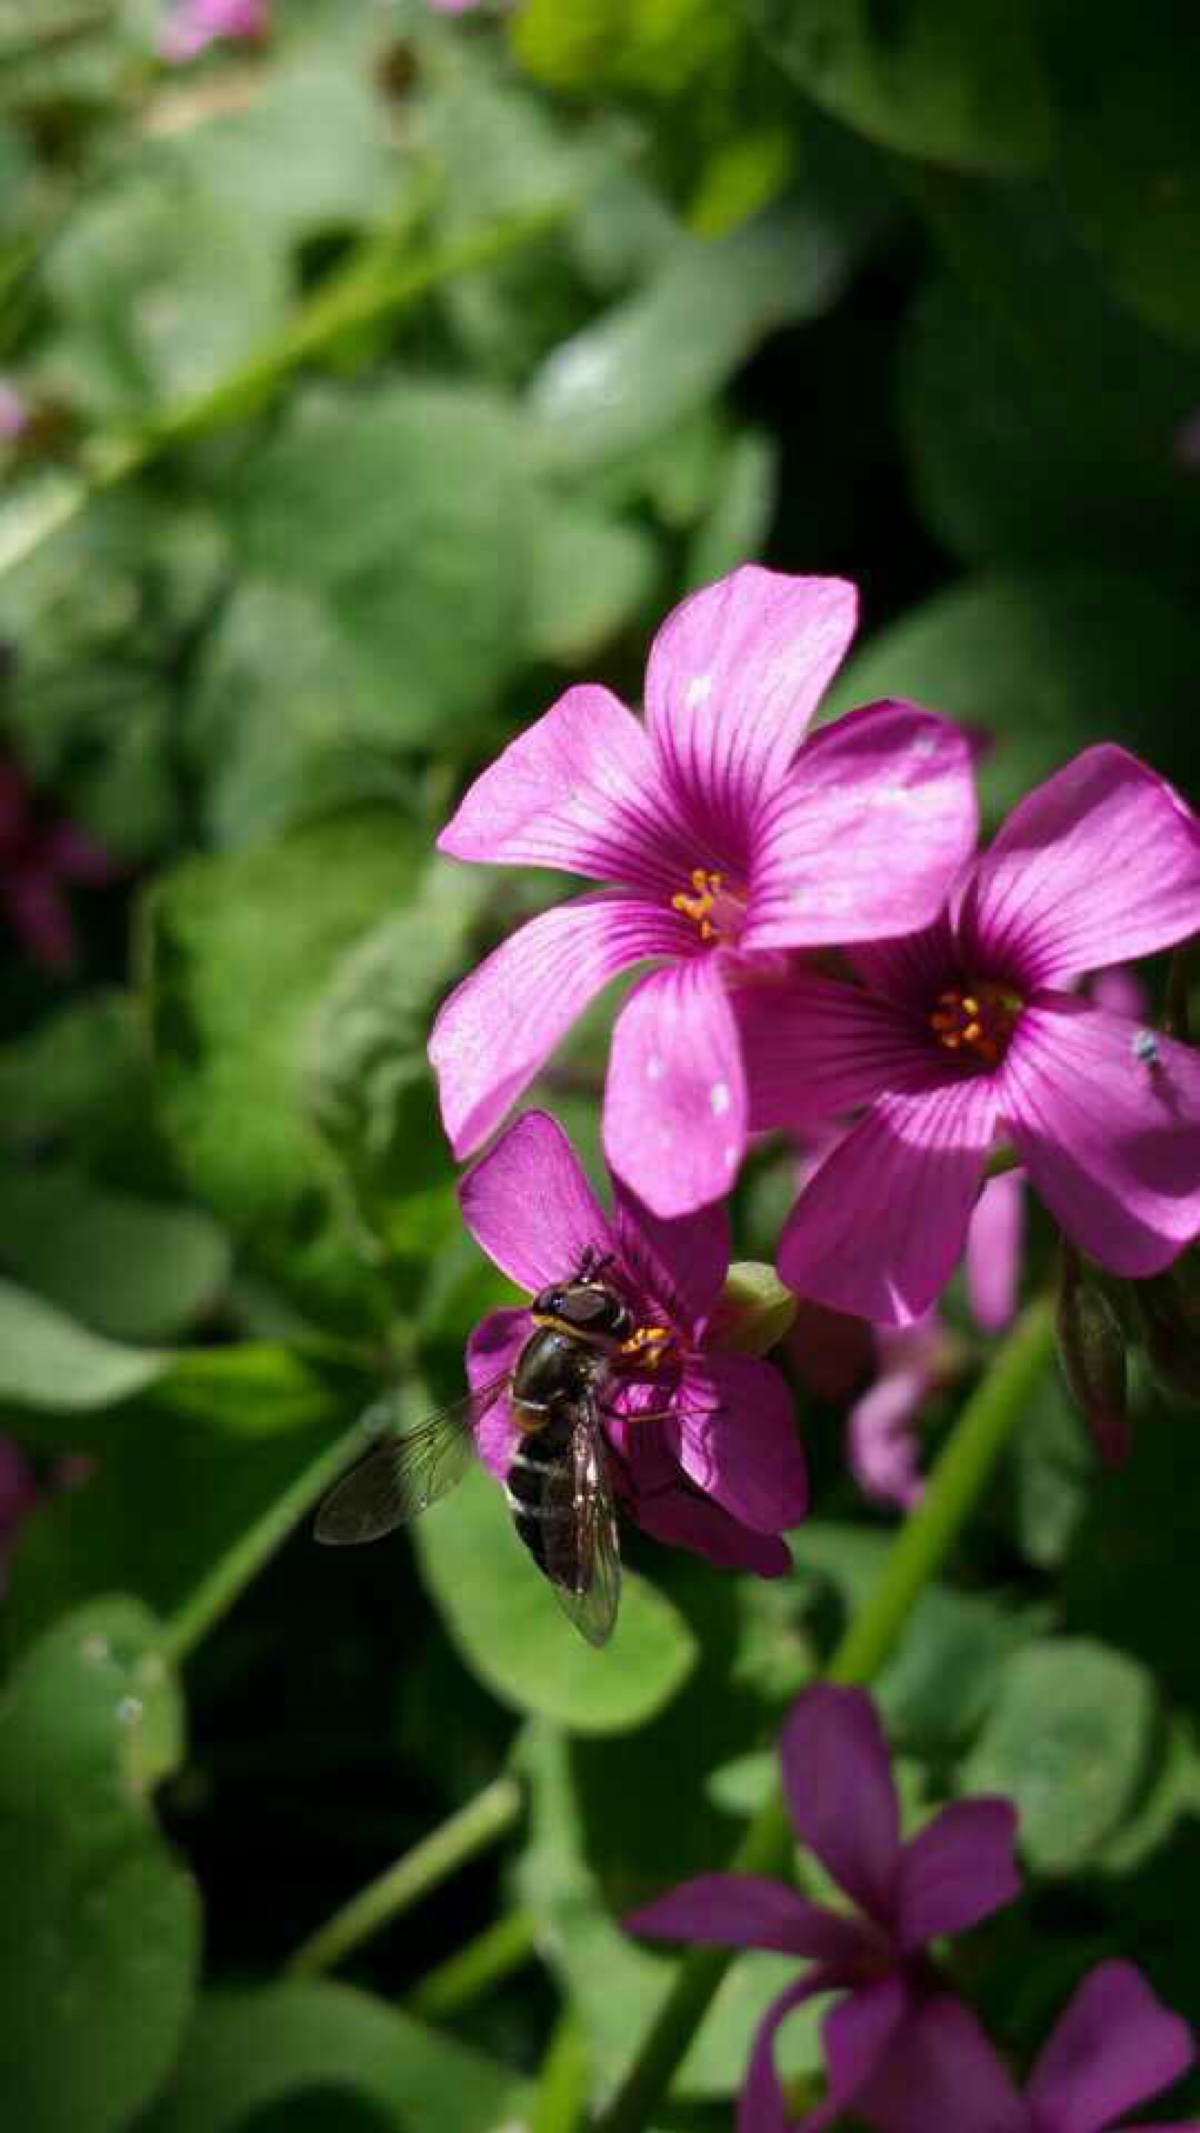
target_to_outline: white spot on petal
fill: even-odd
[[[728,1084],[722,1080],[711,1085],[709,1094],[711,1111],[714,1117],[720,1117],[729,1110],[732,1100],[731,1092]]]
[[[646,1067],[646,1076],[650,1082],[656,1084],[661,1082],[666,1076],[666,1064],[660,1055],[651,1054],[647,1060]]]
[[[706,672],[691,677],[685,688],[685,704],[689,709],[694,708],[706,701],[711,694],[713,683],[712,673]]]

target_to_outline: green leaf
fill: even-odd
[[[216,1302],[229,1274],[227,1240],[209,1216],[196,1209],[163,1205],[106,1192],[66,1168],[0,1177],[0,1255],[17,1277],[100,1332],[132,1342],[163,1340],[177,1335]]]
[[[576,0],[566,9],[553,0],[526,0],[511,29],[515,55],[531,75],[557,89],[595,95],[599,87],[672,97],[683,94],[714,69],[727,66],[739,40],[737,24],[705,0]]]
[[[134,1602],[109,1599],[62,1622],[24,1658],[0,1703],[0,1866],[6,1895],[0,1915],[0,2059],[5,2069],[5,2103],[14,2123],[48,2133],[119,2133],[156,2089],[175,2057],[189,2012],[199,1953],[198,1907],[193,1886],[162,1845],[147,1812],[147,1793],[179,1759],[181,1722],[177,1691],[157,1647],[158,1627]]]
[[[335,1983],[278,1985],[212,1995],[202,2001],[168,2091],[140,2123],[142,2133],[236,2133],[252,2114],[283,2106],[315,2089],[342,2097],[349,2107],[370,2104],[393,2133],[425,2133],[443,2124],[459,2133],[496,2133],[519,2122],[523,2104],[521,2086],[511,2070],[361,1992]]]
[[[530,655],[570,667],[586,660],[641,611],[649,609],[661,572],[656,546],[642,527],[583,502],[549,497],[538,514],[532,543],[526,631]]]
[[[157,1050],[160,1114],[190,1186],[225,1220],[245,1247],[314,1310],[360,1323],[364,1313],[384,1309],[383,1293],[338,1194],[332,1165],[319,1146],[305,1117],[304,1078],[310,1017],[339,958],[389,910],[400,908],[408,887],[410,837],[401,819],[382,810],[363,810],[298,830],[282,841],[260,849],[187,863],[153,890],[147,912],[150,1007]]]
[[[984,729],[994,737],[994,746],[978,767],[985,808],[993,820],[1070,756],[1095,740],[1097,731],[1146,755],[1167,774],[1185,772],[1190,758],[1189,738],[1177,719],[1178,675],[1200,663],[1200,625],[1186,609],[1146,580],[1106,573],[1062,571],[975,580],[940,594],[875,637],[839,676],[824,705],[830,715],[885,696],[911,697],[927,707]]]
[[[0,1399],[21,1407],[84,1412],[130,1397],[160,1377],[170,1362],[167,1355],[119,1345],[84,1328],[40,1298],[6,1281],[0,1281]]]
[[[566,1618],[514,1532],[500,1489],[480,1466],[468,1473],[450,1504],[422,1520],[416,1529],[419,1563],[424,1580],[464,1661],[490,1690],[512,1708],[546,1716],[583,1734],[622,1731],[642,1724],[675,1695],[695,1662],[695,1646],[687,1627],[668,1601],[641,1578],[626,1576],[617,1631],[602,1653],[590,1648]]]
[[[1060,116],[1061,142],[1059,165],[1064,194],[1117,293],[1149,324],[1195,349],[1200,345],[1200,147],[1195,120],[1200,94],[1200,36],[1195,15],[1160,0],[1132,12],[1109,1],[1057,0],[1047,10],[1047,44]]]
[[[777,498],[779,475],[779,451],[775,440],[760,430],[743,430],[733,438],[719,468],[708,508],[689,541],[686,571],[688,586],[706,585],[761,554],[769,532]]]
[[[1020,1843],[1033,1868],[1045,1873],[1070,1873],[1083,1867],[1118,1828],[1135,1803],[1147,1771],[1159,1712],[1155,1684],[1145,1669],[1122,1653],[1083,1637],[1046,1639],[1012,1655],[1001,1673],[996,1701],[961,1775],[964,1792],[1001,1792],[1014,1799],[1020,1818]]]
[[[536,503],[521,429],[505,402],[476,389],[407,385],[350,397],[327,392],[302,401],[278,436],[246,466],[238,491],[237,534],[251,569],[319,596],[340,642],[344,669],[364,701],[373,701],[397,749],[435,738],[442,749],[480,733],[503,682],[520,657],[525,565]]]
[[[1035,167],[1045,161],[1052,141],[1052,119],[1029,0],[960,0],[951,8],[939,0],[896,0],[886,7],[864,0],[741,0],[745,12],[776,60],[830,113],[883,145],[924,160],[1005,172]]]

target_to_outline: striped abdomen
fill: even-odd
[[[552,1419],[524,1432],[509,1465],[504,1485],[516,1532],[542,1572],[557,1581],[574,1585],[573,1569],[575,1552],[571,1516],[574,1428],[570,1412],[559,1410]],[[557,1501],[549,1501],[550,1484],[558,1476],[568,1485],[557,1492]]]

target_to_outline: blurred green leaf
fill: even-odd
[[[995,820],[1033,785],[1101,734],[1147,755],[1159,769],[1185,778],[1192,758],[1189,735],[1178,719],[1179,676],[1200,664],[1200,625],[1189,611],[1149,581],[1106,573],[1061,571],[974,580],[939,594],[878,635],[850,661],[824,702],[828,715],[887,696],[909,697],[931,709],[984,729],[995,741],[977,769],[985,810]]]
[[[1046,159],[1052,140],[1052,116],[1029,0],[961,0],[950,9],[937,0],[903,0],[885,7],[859,0],[741,0],[742,8],[776,60],[830,113],[886,146],[929,161],[1005,172],[1037,166]]]
[[[65,1167],[0,1176],[0,1259],[16,1277],[97,1331],[130,1342],[153,1342],[175,1337],[216,1302],[229,1275],[227,1239],[211,1218],[198,1209],[158,1204],[105,1192]]]
[[[140,1391],[162,1375],[170,1360],[167,1355],[116,1343],[86,1329],[41,1298],[9,1282],[0,1280],[0,1400],[19,1406],[83,1412],[108,1405]]]
[[[1051,1638],[1011,1655],[1002,1669],[996,1699],[960,1777],[964,1792],[999,1792],[1012,1797],[1020,1817],[1020,1844],[1031,1865],[1040,1872],[1065,1874],[1081,1868],[1114,1833],[1135,1804],[1151,1758],[1159,1712],[1155,1683],[1145,1669],[1122,1653],[1085,1638]]]
[[[190,862],[155,886],[147,911],[149,999],[157,1054],[160,1112],[187,1181],[229,1224],[240,1244],[315,1309],[357,1322],[386,1303],[339,1194],[335,1170],[306,1123],[304,1091],[309,1019],[339,958],[388,911],[401,908],[410,884],[412,835],[401,818],[378,808],[339,815],[260,849]]]
[[[684,92],[712,68],[727,65],[738,40],[738,24],[703,0],[576,0],[566,9],[553,0],[526,0],[512,28],[513,47],[522,65],[535,77],[557,88],[594,94],[598,88],[637,90],[670,97]]]
[[[338,636],[346,671],[399,748],[435,740],[442,750],[481,732],[499,689],[519,659],[522,639],[524,575],[536,499],[520,427],[505,402],[476,388],[413,384],[348,397],[325,393],[301,403],[278,436],[244,466],[239,484],[235,528],[251,568],[318,595]]]
[[[689,542],[685,577],[690,588],[708,584],[747,561],[758,559],[764,549],[776,503],[779,475],[779,454],[774,440],[761,430],[744,430],[734,435],[717,471],[711,499]]]
[[[0,1921],[0,2044],[6,2110],[15,2124],[53,2133],[118,2133],[156,2089],[174,2059],[188,2016],[199,1955],[199,1916],[194,1887],[160,1842],[146,1809],[147,1792],[178,1761],[181,1723],[177,1693],[157,1647],[157,1624],[133,1602],[106,1600],[57,1625],[21,1662],[0,1703],[0,1868],[6,1893]]]
[[[1153,0],[1133,12],[1108,0],[1054,0],[1046,9],[1045,38],[1060,116],[1060,169],[1064,193],[1115,290],[1146,322],[1193,348],[1200,347],[1200,141],[1195,120],[1200,94],[1200,27],[1194,14],[1165,0]]]
[[[1043,1570],[1054,1570],[1063,1563],[1086,1512],[1089,1492],[1097,1477],[1097,1453],[1057,1371],[1045,1375],[1027,1408],[1013,1444],[1014,1480],[1018,1539],[1029,1562]]]
[[[475,1467],[456,1490],[452,1504],[421,1521],[416,1530],[419,1563],[425,1582],[463,1659],[491,1691],[512,1708],[547,1716],[581,1733],[619,1732],[642,1724],[677,1693],[695,1660],[695,1646],[686,1625],[668,1601],[641,1578],[626,1576],[617,1630],[603,1653],[591,1649],[559,1609],[551,1591],[516,1536],[500,1489],[481,1467]]]
[[[511,2070],[361,1992],[335,1983],[278,1985],[212,1995],[202,2002],[167,2092],[142,2121],[142,2133],[234,2133],[255,2113],[296,2101],[315,2088],[342,2096],[350,2113],[359,2102],[371,2105],[394,2133],[430,2133],[435,2126],[453,2126],[455,2133],[499,2133],[520,2121],[523,2088]]]
[[[661,575],[660,559],[649,533],[631,520],[581,502],[548,495],[537,516],[531,543],[528,600],[527,644],[530,655],[567,667],[575,666],[607,643],[636,616],[649,610]]]

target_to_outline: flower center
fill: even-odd
[[[659,1366],[672,1349],[673,1337],[670,1327],[660,1324],[640,1326],[622,1345],[620,1352],[622,1356],[636,1362],[638,1366],[653,1370]]]
[[[990,1067],[996,1065],[1003,1056],[1023,1005],[1021,997],[1010,989],[990,981],[967,981],[966,985],[943,990],[928,1022],[940,1045],[948,1051],[965,1054]]]
[[[672,907],[695,922],[703,942],[718,940],[736,941],[745,919],[746,907],[744,895],[726,884],[725,877],[719,872],[697,868],[691,873],[691,891],[677,893],[671,899]]]

